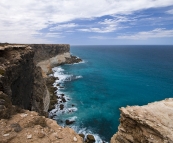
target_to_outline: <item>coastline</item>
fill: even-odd
[[[40,142],[42,138],[49,139],[53,142],[56,139],[62,143],[66,142],[83,142],[80,136],[86,138],[83,134],[76,134],[71,128],[65,127],[66,128],[61,127],[53,120],[45,118],[49,105],[49,101],[52,105],[56,104],[57,98],[59,103],[58,110],[65,110],[65,106],[61,105],[62,103],[66,104],[70,103],[71,98],[68,94],[60,93],[56,99],[55,89],[56,90],[55,86],[59,83],[58,82],[52,86],[55,80],[59,81],[64,78],[54,78],[53,76],[49,76],[52,70],[46,70],[50,72],[45,72],[39,67],[36,64],[33,60],[34,52],[30,46],[22,45],[13,45],[15,46],[4,47],[0,48],[1,61],[2,63],[0,67],[0,106],[1,132],[0,136],[3,143],[17,141],[19,137],[23,139],[26,139],[30,142],[37,140]],[[158,141],[159,143],[166,142],[172,142],[173,138],[172,127],[172,117],[173,109],[172,107],[173,99],[169,98],[162,101],[154,102],[144,106],[128,106],[120,109],[121,113],[120,124],[118,128],[118,132],[111,138],[111,143],[132,142],[153,142]],[[69,118],[67,123],[65,119],[63,122],[78,131],[70,122],[72,122],[79,119],[73,116],[73,118]],[[66,75],[75,80],[81,78],[80,74],[72,75]],[[57,133],[59,134],[64,133],[69,135],[68,141],[66,140],[66,136],[58,136]],[[53,65],[51,61],[55,60],[49,60],[48,68],[52,69]],[[58,85],[59,91],[63,90],[63,84]],[[70,114],[73,113],[71,109],[66,111]],[[33,134],[34,129],[37,129],[38,133]],[[72,107],[76,110],[78,105],[77,104]],[[62,68],[55,71],[63,72]],[[87,131],[82,129],[81,133],[84,131],[87,135]],[[60,75],[64,77],[63,73],[56,76]],[[58,44],[57,46],[52,48],[58,48]],[[63,64],[56,64],[54,66]],[[55,101],[51,103],[50,100]],[[92,136],[87,137],[88,138],[92,138]],[[115,120],[112,117],[111,120]],[[28,111],[33,110],[35,111]]]
[[[63,92],[66,90],[66,82],[74,82],[75,80],[79,80],[84,77],[80,76],[82,75],[74,75],[69,73],[62,68],[64,67],[59,66],[52,68],[53,74],[50,75],[54,77],[59,79],[55,80],[54,87],[57,87],[56,94],[58,98],[57,100],[58,100],[57,104],[55,104],[55,109],[52,109],[49,113],[50,118],[51,118],[57,121],[60,126],[65,127],[69,127],[76,131],[84,140],[85,141],[87,142],[87,136],[90,136],[94,140],[96,140],[92,142],[99,143],[107,143],[106,141],[102,140],[100,136],[98,134],[87,129],[87,127],[82,127],[82,128],[75,124],[77,122],[79,122],[77,118],[79,117],[73,115],[73,113],[77,111],[79,106],[74,103],[73,102],[74,98],[70,96],[70,93]],[[83,64],[86,62],[82,61],[78,63],[73,63],[76,64]],[[70,66],[74,66],[72,65],[67,65]]]

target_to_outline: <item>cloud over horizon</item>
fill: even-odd
[[[33,43],[70,43],[69,37],[73,40],[74,37],[89,39],[93,36],[100,36],[119,37],[123,38],[122,35],[125,32],[135,33],[142,34],[139,32],[152,31],[157,33],[156,29],[164,29],[168,31],[173,30],[172,14],[173,6],[173,0],[165,0],[164,2],[161,0],[140,0],[142,1],[136,0],[130,2],[127,0],[97,0],[93,1],[89,0],[84,2],[83,0],[68,0],[58,1],[54,0],[50,1],[46,0],[39,1],[31,0],[24,0],[26,1],[18,0],[12,1],[4,0],[0,0],[0,7],[1,11],[0,16],[0,42]],[[85,39],[81,39],[82,42]]]

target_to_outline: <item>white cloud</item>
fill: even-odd
[[[82,29],[78,29],[79,31],[86,32],[90,32],[103,33],[107,33],[115,31],[116,29],[115,25],[109,25],[109,26],[98,28],[94,28]]]
[[[126,16],[117,16],[111,19],[104,19],[104,20],[97,23],[97,27],[87,28],[77,29],[80,31],[85,32],[89,32],[104,33],[108,33],[113,32],[119,29],[123,28],[127,28],[128,27],[123,27],[119,25],[123,22],[131,21],[133,20],[129,20],[131,19],[124,17]]]
[[[166,13],[171,14],[173,14],[173,9],[166,11]]]
[[[133,21],[128,18],[124,16],[117,16],[115,17],[113,18],[115,19],[106,19],[103,21],[99,22],[99,24],[108,25],[119,25],[117,24],[124,22],[131,21]]]
[[[1,10],[0,15],[0,42],[3,41],[16,42],[16,40],[20,42],[27,42],[44,41],[48,42],[43,38],[34,36],[35,33],[40,33],[40,30],[47,28],[49,28],[50,25],[59,23],[69,22],[76,19],[81,19],[99,17],[106,15],[127,14],[133,13],[135,11],[150,8],[154,8],[168,6],[173,5],[173,1],[171,0],[156,0],[134,0],[129,2],[129,0],[121,0],[117,1],[113,0],[90,0],[86,1],[80,0],[49,0],[11,0],[13,1],[5,0],[0,0],[0,7]],[[115,25],[113,29],[113,27],[104,27],[106,28],[89,29],[101,33],[112,31],[110,30],[115,30]],[[68,28],[69,24],[65,25]],[[112,22],[108,20],[107,23]],[[60,28],[66,28],[65,26]]]
[[[115,39],[113,38],[102,36],[92,36],[88,38],[95,39],[103,40],[110,39]]]
[[[62,36],[62,33],[46,33],[45,37],[54,38],[62,38],[66,36]]]
[[[74,23],[68,23],[66,24],[60,24],[55,27],[52,27],[48,30],[53,31],[60,31],[66,29],[77,27],[78,25]]]
[[[122,36],[119,36],[114,39],[128,39],[139,40],[140,38],[140,40],[144,39],[143,40],[151,38],[162,38],[169,37],[173,37],[173,30],[169,30],[163,29],[157,28],[159,29],[153,29],[155,30],[145,32],[141,32],[134,34],[130,34]]]

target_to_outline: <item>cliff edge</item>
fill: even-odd
[[[36,143],[70,143],[74,142],[79,143],[83,143],[83,139],[70,128],[66,127],[67,128],[64,128],[58,125],[57,122],[51,119],[45,118],[45,116],[41,116],[36,112],[22,109],[16,106],[11,103],[10,97],[1,91],[0,92],[0,143],[25,143],[23,142],[31,143],[29,142]]]
[[[170,99],[166,99],[162,101],[151,103],[147,105],[143,106],[129,106],[125,108],[120,108],[121,114],[120,120],[120,124],[118,128],[118,132],[111,138],[111,143],[172,143],[173,141],[173,100],[171,97]]]
[[[47,113],[50,107],[50,100],[52,104],[56,104],[56,96],[54,95],[54,91],[52,85],[55,79],[47,85],[48,81],[50,81],[48,74],[52,73],[52,67],[62,64],[69,63],[76,63],[82,60],[78,58],[70,55],[70,46],[67,44],[39,44],[25,45],[17,44],[19,45],[11,44],[0,44],[0,64],[1,62],[0,69],[0,91],[2,91],[10,97],[13,105],[16,105],[24,109],[33,110],[37,112],[41,115],[47,116]],[[51,109],[54,106],[54,105],[51,105]]]
[[[69,61],[69,57],[72,63],[76,61],[76,60],[73,61],[69,52],[69,45],[53,45],[53,48],[49,45],[30,45],[0,44],[0,143],[12,143],[35,142],[41,143],[45,142],[58,143],[69,143],[73,142],[82,143],[83,139],[70,128],[63,128],[59,126],[56,122],[50,119],[46,118],[48,112],[49,106],[53,92],[52,88],[47,87],[47,83],[52,86],[53,80],[49,78],[48,73],[37,64],[45,58],[45,60],[50,61],[50,69],[57,64],[61,64]],[[62,62],[57,61],[58,56],[59,54],[64,61]],[[53,62],[49,59],[53,58]],[[45,73],[45,79],[43,76]],[[52,90],[52,93],[49,91]]]

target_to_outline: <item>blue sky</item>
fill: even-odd
[[[147,44],[145,45],[156,44],[173,45],[173,0],[135,0],[131,1],[127,0],[86,0],[88,1],[80,0],[17,0],[13,1],[5,0],[1,0],[0,3],[0,42],[23,43],[68,43],[72,45],[104,45],[138,45]]]

